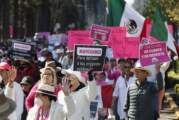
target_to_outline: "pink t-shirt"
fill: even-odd
[[[38,111],[37,118],[36,120],[48,120],[50,109],[48,111],[46,115],[44,116],[42,116],[42,108],[40,107]]]
[[[109,85],[106,81],[102,81],[96,80],[96,85],[99,86]]]

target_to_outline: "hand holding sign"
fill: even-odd
[[[94,80],[94,75],[93,68],[89,69],[88,73],[88,77],[89,79],[87,80],[91,81]]]
[[[154,63],[158,62],[162,63],[171,61],[171,60],[167,53],[166,47],[166,43],[165,42],[162,42],[158,43],[154,43],[150,44],[140,45],[140,58],[141,64],[143,67],[146,66],[152,65]]]
[[[86,45],[75,45],[74,62],[74,66],[73,70],[76,71],[89,71],[92,67],[94,71],[102,71],[103,65],[105,60],[106,50],[106,46],[102,46]]]

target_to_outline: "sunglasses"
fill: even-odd
[[[45,73],[41,75],[45,76],[43,75],[51,76],[53,74],[49,73]]]

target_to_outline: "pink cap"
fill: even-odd
[[[6,70],[10,71],[11,68],[9,64],[4,62],[1,62],[0,65],[0,70],[2,70],[6,69]]]
[[[103,71],[98,71],[93,73],[97,74],[101,74],[105,72]]]

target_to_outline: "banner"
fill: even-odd
[[[113,92],[114,90],[113,85],[104,85],[102,86],[97,86],[98,93],[97,97],[93,100],[92,101],[90,105],[90,116],[91,118],[95,118],[96,114],[97,113],[96,108],[101,108],[103,108],[103,109],[103,110],[101,109],[103,111],[107,110],[108,109],[104,109],[105,108],[110,108],[111,107],[112,99]],[[99,109],[98,110],[98,115],[99,113]]]
[[[68,38],[67,34],[61,33],[59,34],[61,39],[61,43],[62,45],[66,45],[67,47],[68,42]]]
[[[139,51],[140,37],[131,37],[119,38],[117,36],[115,41],[113,41],[112,49],[113,47],[113,54],[114,58],[139,58]]]
[[[89,44],[93,45],[94,41],[94,40],[89,38],[90,32],[91,31],[69,31],[68,34],[68,50],[74,50],[74,45],[77,44],[82,44],[91,45]]]
[[[140,48],[140,62],[143,67],[146,66],[153,65],[155,61],[156,62],[157,61],[161,63],[168,62],[172,61],[171,60],[167,53],[167,51],[166,42],[161,42],[159,43],[144,44],[142,45],[141,43]]]
[[[57,34],[59,35],[50,35],[48,36],[48,40],[49,44],[61,43],[61,35]]]
[[[93,23],[92,27],[90,37],[91,38],[95,40],[97,40],[108,41],[110,37],[111,29],[111,28],[98,25],[94,25]]]
[[[39,32],[38,34],[38,38],[44,38],[45,36],[45,40],[48,40],[48,36],[50,35],[50,32]]]
[[[30,44],[23,42],[13,41],[12,44],[13,51],[12,52],[12,58],[17,59],[25,59],[33,61],[36,60],[33,58],[35,58],[34,54],[35,50],[34,52],[35,48],[35,45],[33,45],[29,43]]]
[[[118,38],[122,38],[126,37],[126,33],[127,33],[126,27],[108,27],[112,29],[112,30],[109,41],[108,42],[102,41],[102,44],[105,45],[112,46],[113,45],[113,41],[114,43]]]
[[[93,69],[93,71],[102,71],[104,62],[105,61],[106,51],[106,46],[102,46],[86,45],[75,45],[74,58],[74,63],[73,70],[76,71],[89,71],[92,67]]]
[[[95,116],[96,118],[97,111],[98,107],[97,109],[98,105],[98,101],[94,100],[92,102],[91,100],[90,107],[90,118],[94,120]]]

